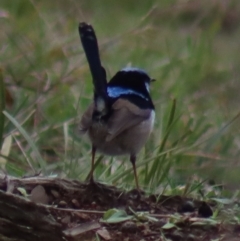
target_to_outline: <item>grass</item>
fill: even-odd
[[[154,131],[144,150],[139,155],[137,163],[141,186],[150,192],[158,190],[179,190],[178,186],[191,182],[196,179],[201,180],[213,179],[218,183],[225,183],[228,190],[235,190],[235,186],[239,181],[239,90],[239,39],[240,29],[238,24],[240,9],[238,1],[230,1],[225,5],[220,1],[147,1],[136,6],[136,1],[123,1],[119,4],[107,2],[85,1],[58,1],[58,5],[44,0],[38,3],[30,0],[25,0],[14,3],[4,0],[0,3],[0,23],[3,30],[0,34],[1,47],[0,64],[3,76],[0,80],[1,101],[0,106],[0,143],[5,141],[10,134],[13,138],[5,168],[9,174],[18,176],[31,174],[40,170],[46,175],[56,175],[84,180],[90,169],[90,146],[88,141],[77,134],[76,128],[80,115],[92,100],[92,83],[86,60],[81,47],[77,30],[78,22],[83,21],[90,22],[96,30],[101,50],[101,57],[109,78],[117,71],[127,65],[137,66],[145,69],[157,80],[152,87],[152,94],[156,108],[156,121]],[[124,157],[113,158],[100,156],[95,172],[97,179],[126,188],[133,188],[134,182],[130,162]]]

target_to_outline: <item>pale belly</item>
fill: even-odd
[[[106,142],[106,138],[108,134],[107,127],[102,125],[98,123],[93,124],[88,130],[88,134],[94,146],[97,147],[97,151],[105,154],[113,156],[118,155],[127,155],[125,154],[133,155],[137,154],[146,142],[152,130],[154,121],[155,114],[153,110],[151,115],[148,119],[143,121],[136,125],[124,131],[111,140]]]

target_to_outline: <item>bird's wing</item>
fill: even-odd
[[[106,138],[106,141],[110,141],[124,131],[135,126],[143,121],[147,120],[151,115],[151,110],[149,109],[141,109],[127,100],[122,99],[118,99],[112,106],[112,115],[108,121],[108,134]]]
[[[81,134],[84,134],[89,128],[92,124],[92,116],[94,108],[94,104],[92,103],[84,113],[80,121],[79,126],[79,130]]]

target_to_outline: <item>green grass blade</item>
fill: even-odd
[[[158,153],[162,152],[164,148],[167,141],[168,137],[170,133],[171,126],[173,123],[176,110],[176,99],[173,99],[172,107],[170,113],[167,125],[167,130],[166,134],[163,139],[162,144],[161,144],[159,149],[158,152]]]
[[[2,69],[0,69],[0,150],[3,142],[4,125],[5,121],[5,117],[3,113],[3,112],[5,109],[5,91],[3,77]]]
[[[165,155],[170,152],[177,150],[177,148],[173,148],[158,154],[157,156],[149,158],[146,160],[139,162],[136,163],[136,168],[137,168],[144,166],[145,168],[145,165],[151,163],[153,161],[155,161],[155,159]],[[118,171],[120,172],[116,171],[113,176],[108,179],[109,182],[113,182],[113,183],[117,182],[124,177],[132,172],[132,165],[131,167],[124,171]]]
[[[95,162],[94,165],[94,170],[95,170],[102,160],[104,156],[102,155],[101,154]],[[86,181],[89,180],[91,171],[90,170],[86,178]],[[89,163],[92,163],[90,161],[89,159]],[[89,165],[90,167],[90,164]]]
[[[25,139],[31,148],[34,153],[35,159],[36,157],[36,162],[40,167],[44,172],[46,168],[46,164],[45,162],[41,156],[41,155],[36,145],[32,139],[24,129],[16,120],[15,118],[11,116],[8,112],[4,111],[4,115],[10,120],[19,131]]]
[[[154,182],[153,181],[157,175],[159,178],[160,176],[160,180],[162,180],[162,173],[165,177],[166,175],[166,170],[163,171],[163,167],[166,156],[167,155],[162,155],[164,156],[159,156],[159,157],[155,159],[149,172],[146,178],[145,179],[146,183]],[[174,125],[178,120],[179,119],[174,119],[176,110],[176,99],[173,99],[173,101],[170,113],[167,124],[167,130],[160,145],[157,153],[160,154],[164,149],[167,142],[169,136]],[[167,169],[171,168],[167,165],[168,166]]]

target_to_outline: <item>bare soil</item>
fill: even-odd
[[[128,241],[148,241],[152,240],[167,241],[221,241],[232,241],[240,240],[240,225],[227,223],[223,221],[217,221],[211,218],[215,209],[216,203],[207,203],[189,198],[177,196],[171,196],[147,195],[136,190],[125,192],[115,187],[101,184],[92,184],[82,183],[75,181],[56,178],[32,177],[19,179],[7,176],[0,175],[0,240],[17,241],[34,240],[105,240]],[[112,216],[111,217],[111,213],[116,213]]]

